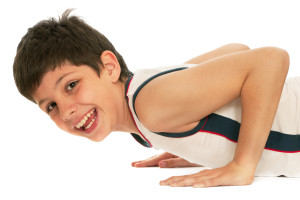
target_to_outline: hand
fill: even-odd
[[[168,185],[174,187],[182,187],[186,186],[201,187],[225,186],[240,185],[248,185],[252,183],[254,179],[254,173],[249,171],[233,161],[223,167],[214,169],[204,170],[199,172],[195,174],[182,176],[176,176],[172,177],[160,182],[160,185]]]
[[[132,165],[134,167],[152,167],[157,166],[161,168],[165,168],[184,167],[199,167],[200,165],[188,162],[188,161],[181,158],[172,154],[165,152],[165,153],[151,157],[145,160],[133,162]]]

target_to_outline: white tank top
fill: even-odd
[[[241,120],[241,99],[239,98],[204,118],[199,123],[196,127],[189,131],[180,133],[175,133],[153,132],[144,127],[139,120],[134,107],[136,97],[140,90],[149,82],[160,75],[186,69],[186,68],[196,66],[192,64],[186,64],[174,66],[140,70],[136,71],[133,76],[127,80],[125,93],[132,116],[136,126],[140,133],[139,135],[132,133],[133,137],[144,146],[163,150],[183,158],[191,162],[213,168],[224,166],[232,160],[235,152],[239,131]],[[284,175],[290,177],[300,177],[300,107],[300,77],[294,77],[287,80],[284,87],[279,105],[269,137],[257,168],[256,172],[256,176],[275,176]]]

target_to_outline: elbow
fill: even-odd
[[[287,51],[283,49],[275,47],[265,47],[264,49],[263,47],[264,55],[268,58],[269,62],[273,62],[275,64],[272,66],[277,66],[277,68],[281,73],[286,74],[288,73],[290,61],[289,55]]]
[[[233,52],[237,52],[249,50],[251,49],[246,45],[239,43],[230,43],[224,46],[224,47],[233,51]]]
[[[282,49],[279,49],[280,53],[280,55],[283,67],[287,69],[287,70],[289,69],[290,59],[289,54],[286,50]]]
[[[286,50],[281,49],[282,64],[284,69],[285,69],[288,74],[288,72],[290,63],[290,59],[289,54]]]

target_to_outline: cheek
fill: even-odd
[[[92,104],[90,103],[94,104],[96,102],[94,102],[96,98],[94,92],[92,91],[81,90],[81,91],[77,93],[77,98],[80,103],[87,104]]]
[[[95,100],[97,100],[97,93],[98,93],[95,89],[95,87],[87,87],[86,85],[82,85],[82,87],[79,87],[75,97],[78,103],[87,104],[95,104]]]
[[[110,93],[107,88],[99,87],[96,85],[100,83],[91,83],[88,85],[94,85],[91,87],[87,87],[87,85],[82,85],[82,87],[78,88],[78,90],[76,94],[76,98],[79,104],[90,104],[100,106],[100,105],[103,106],[107,103],[107,101],[110,97]]]

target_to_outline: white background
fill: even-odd
[[[252,186],[236,187],[222,187],[203,189],[162,187],[158,185],[159,181],[173,175],[187,174],[199,171],[199,169],[160,169],[156,168],[136,169],[130,166],[131,161],[139,160],[161,152],[142,147],[132,139],[130,135],[125,133],[112,133],[103,143],[95,143],[82,138],[72,136],[59,130],[38,107],[18,94],[12,75],[12,65],[18,43],[29,27],[41,20],[59,16],[66,8],[78,8],[72,13],[82,17],[88,23],[107,36],[123,56],[132,71],[143,68],[179,64],[193,57],[227,43],[236,42],[243,43],[253,48],[264,46],[277,46],[285,49],[290,53],[291,63],[289,76],[300,75],[300,32],[299,28],[300,8],[296,0],[269,1],[259,0],[244,1],[240,0],[180,1],[116,1],[112,0],[84,1],[60,1],[56,0],[46,1],[18,1],[10,0],[9,2],[1,1],[0,46],[1,69],[0,78],[1,95],[0,164],[0,200],[21,199],[49,199],[53,200],[68,199],[162,199],[263,199],[298,198],[300,183],[300,179],[290,178],[256,178]]]

